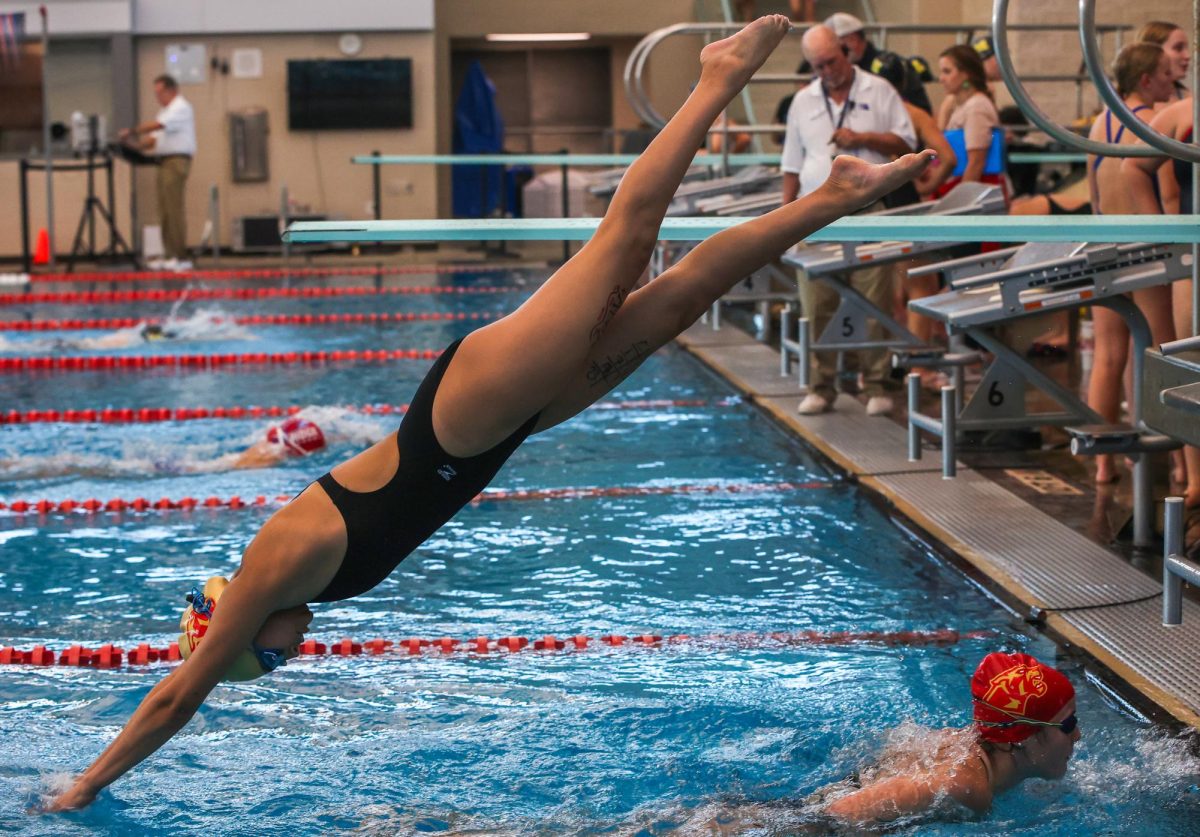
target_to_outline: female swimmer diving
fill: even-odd
[[[695,322],[716,298],[815,230],[874,201],[920,174],[932,155],[924,151],[878,167],[845,156],[835,159],[829,180],[808,196],[710,238],[648,285],[630,293],[650,260],[667,206],[712,123],[789,30],[787,17],[775,15],[758,19],[733,36],[706,46],[700,54],[700,81],[680,109],[628,171],[594,237],[514,313],[449,346],[422,382],[398,431],[323,476],[268,520],[247,548],[233,580],[212,579],[203,591],[195,590],[184,619],[186,660],[150,691],[123,730],[68,790],[50,803],[50,810],[78,809],[179,732],[222,678],[261,675],[293,654],[312,616],[306,603],[335,601],[359,595],[381,582],[402,559],[480,492],[527,435],[556,426],[586,408],[631,374],[645,358]]]

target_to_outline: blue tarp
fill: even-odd
[[[478,61],[473,61],[468,68],[463,86],[456,103],[454,114],[453,150],[454,154],[489,153],[503,152],[504,138],[504,122],[495,102],[495,88]],[[452,173],[453,213],[455,217],[479,218],[487,216],[500,204],[503,168],[499,166],[455,166]]]

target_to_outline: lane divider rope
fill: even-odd
[[[372,287],[350,286],[345,287],[295,288],[233,288],[164,290],[160,289],[124,291],[75,291],[30,293],[26,294],[10,293],[0,294],[0,306],[39,303],[70,304],[108,304],[144,301],[171,302],[184,298],[191,300],[290,298],[318,298],[352,296],[407,295],[460,295],[512,293],[523,289],[503,286],[483,286],[471,287],[449,286]]]
[[[576,635],[562,638],[549,634],[533,639],[522,636],[458,638],[407,638],[396,641],[380,638],[360,642],[347,638],[328,644],[309,639],[298,646],[300,657],[333,656],[409,656],[462,654],[517,653],[524,651],[582,651],[604,647],[610,648],[627,647],[659,648],[689,644],[721,650],[823,645],[841,646],[866,643],[909,646],[928,645],[945,646],[968,640],[995,637],[993,630],[954,631],[949,628],[919,631],[894,631],[796,632],[683,635],[642,634],[629,636],[614,634],[600,636]],[[12,647],[0,647],[0,665],[59,666],[106,669],[181,661],[178,645],[173,642],[164,648],[142,643],[126,652],[123,646],[106,643],[94,649],[77,643],[59,652],[38,644],[28,651]]]
[[[502,489],[485,490],[470,501],[471,506],[492,502],[562,500],[648,496],[778,493],[831,488],[833,484],[826,481],[807,482],[682,484],[662,486],[612,486],[506,490]],[[214,496],[204,498],[184,497],[179,499],[163,498],[156,501],[141,497],[130,499],[116,498],[105,500],[90,498],[83,500],[17,500],[0,503],[0,511],[17,515],[34,514],[41,516],[52,514],[92,515],[96,513],[157,510],[232,509],[284,505],[293,499],[292,495],[281,494],[273,497],[261,495],[246,499],[236,495],[225,498]]]
[[[475,265],[415,265],[323,267],[206,269],[185,271],[131,271],[29,274],[29,283],[76,282],[169,281],[219,281],[255,279],[432,274],[492,273],[505,272],[511,268],[482,264]]]
[[[220,419],[273,418],[295,415],[305,408],[296,405],[276,406],[256,406],[155,408],[151,407],[131,408],[46,409],[12,410],[0,414],[0,424],[67,423],[143,424],[190,420]],[[713,401],[698,399],[660,399],[601,402],[591,405],[590,410],[622,410],[684,408],[727,407],[740,403],[740,399],[720,399]],[[409,405],[367,404],[356,406],[338,406],[339,409],[366,415],[404,415]]]
[[[484,312],[471,313],[461,312],[399,312],[395,313],[345,313],[252,315],[215,318],[214,325],[230,322],[240,325],[291,325],[312,326],[338,324],[364,324],[396,322],[490,321],[502,317],[502,313]],[[129,328],[142,324],[164,324],[163,318],[150,317],[146,318],[112,318],[0,321],[0,331],[33,332],[83,330],[111,330]]]
[[[0,358],[0,372],[50,371],[57,372],[77,372],[103,370],[121,370],[157,368],[199,368],[210,369],[234,366],[261,365],[305,365],[329,362],[384,362],[398,360],[434,360],[441,354],[441,350],[415,349],[396,349],[392,350],[350,350],[225,354],[98,356],[36,356]]]

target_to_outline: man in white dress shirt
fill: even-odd
[[[185,260],[187,253],[186,238],[185,185],[196,150],[195,116],[192,106],[179,92],[178,84],[172,76],[163,74],[157,77],[153,83],[155,97],[161,107],[155,118],[121,132],[121,140],[132,140],[142,150],[158,158],[157,181],[157,193],[164,252],[165,256],[179,267],[191,267]]]
[[[784,204],[816,189],[828,177],[834,156],[849,154],[872,163],[882,163],[916,149],[915,131],[902,101],[889,82],[854,67],[832,29],[822,25],[808,29],[802,40],[802,50],[814,73],[814,80],[795,95],[788,113],[782,159]],[[856,363],[864,375],[864,392],[868,397],[867,412],[871,415],[889,415],[894,405],[892,396],[900,387],[891,377],[886,349],[847,353],[847,367],[853,370]],[[798,406],[801,414],[816,414],[830,410],[836,397],[836,368],[834,352],[813,352],[816,360],[809,393]],[[833,290],[802,277],[801,302],[816,336],[821,334],[837,306],[838,298]],[[858,270],[849,275],[852,286],[885,311],[890,311],[892,288],[887,267]],[[883,209],[882,202],[863,211]]]

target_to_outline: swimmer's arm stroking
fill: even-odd
[[[895,776],[872,784],[860,790],[837,799],[826,807],[825,814],[859,826],[891,822],[901,817],[919,814],[929,809],[941,799],[949,798],[976,812],[983,812],[991,808],[992,794],[990,782],[978,759],[972,759],[965,764],[959,763],[938,768],[933,774]]]
[[[861,826],[890,822],[903,816],[914,814],[929,809],[935,798],[935,791],[927,780],[915,777],[899,776],[882,780],[832,801],[825,809],[826,814],[839,820]]]

